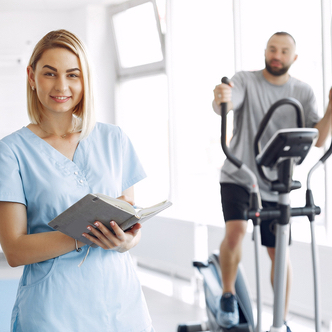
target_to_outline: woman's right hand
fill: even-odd
[[[106,250],[114,250],[122,253],[127,251],[133,247],[139,242],[141,235],[140,229],[142,225],[138,223],[128,230],[124,232],[118,225],[116,222],[112,221],[110,223],[111,228],[113,229],[114,233],[113,233],[104,225],[101,222],[97,221],[93,224],[97,227],[87,226],[88,230],[94,235],[92,237],[88,232],[81,234],[86,238],[100,247]]]

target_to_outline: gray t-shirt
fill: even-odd
[[[240,160],[246,164],[256,175],[257,177],[262,199],[269,201],[277,201],[277,193],[271,192],[268,186],[259,176],[255,160],[254,147],[254,139],[260,123],[272,104],[281,99],[289,97],[297,99],[303,106],[306,127],[314,127],[320,119],[317,113],[317,106],[315,97],[311,87],[307,84],[292,77],[285,84],[280,86],[269,83],[263,76],[263,70],[250,72],[244,71],[236,73],[231,80],[234,84],[232,91],[232,99],[234,115],[233,132],[233,136],[230,142],[229,150]],[[263,147],[275,132],[280,129],[297,127],[296,114],[294,107],[290,105],[283,105],[274,112],[261,139],[261,147]],[[235,183],[243,186],[250,190],[250,185],[248,176],[241,171],[226,159],[221,171],[220,183]],[[213,106],[216,113],[220,114],[220,107],[213,103]],[[270,171],[269,177],[275,177]]]

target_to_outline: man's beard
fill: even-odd
[[[268,72],[272,75],[275,76],[280,76],[284,74],[289,70],[290,66],[284,67],[278,69],[274,69],[268,64],[266,60],[265,61],[265,67]]]

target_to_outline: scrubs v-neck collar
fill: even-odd
[[[60,161],[64,164],[74,164],[77,166],[79,161],[82,161],[82,157],[84,157],[84,154],[82,152],[83,147],[82,146],[83,141],[79,142],[76,148],[73,156],[73,160],[71,160],[64,155],[59,151],[56,149],[51,145],[34,133],[28,128],[26,127],[21,128],[26,132],[26,134],[38,144],[42,151],[47,154],[50,158],[54,159],[58,162]]]

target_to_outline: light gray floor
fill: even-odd
[[[176,332],[179,324],[198,321],[198,322],[206,320],[206,314],[204,306],[204,293],[201,291],[196,292],[196,297],[190,295],[195,293],[193,285],[188,282],[139,268],[138,271],[151,315],[156,332]],[[288,314],[288,324],[293,332],[315,332],[315,326],[313,320],[290,313]],[[263,306],[262,321],[262,327],[264,331],[268,331],[273,321],[272,308],[265,305]],[[321,332],[332,332],[326,327],[321,327]],[[256,317],[256,311],[253,316]],[[256,305],[253,302],[253,307]]]
[[[182,301],[166,295],[160,293],[160,292],[150,289],[146,287],[142,287],[149,307],[150,314],[152,318],[154,328],[156,332],[169,332],[176,331],[179,324],[195,321],[200,321],[205,318],[205,310],[197,306],[188,304]]]
[[[158,291],[152,290],[144,286],[143,288],[149,308],[153,323],[156,332],[176,332],[179,324],[196,321],[205,320],[206,315],[205,310],[195,305],[191,305],[179,300],[160,293]],[[292,330],[292,332],[314,332],[315,330],[313,321],[305,318],[290,314],[288,323]],[[270,323],[272,320],[271,308],[265,307],[263,317],[263,328],[269,329]],[[327,332],[330,330],[326,327],[321,329],[321,332]]]
[[[166,275],[140,268],[138,268],[138,272],[154,326],[156,332],[176,332],[179,324],[197,321],[201,321],[206,319],[206,315],[204,307],[204,294],[198,291],[194,292],[195,287],[187,281],[180,280]],[[293,332],[314,332],[314,321],[290,314],[289,317],[289,324]],[[23,268],[10,268],[0,253],[0,280],[17,279],[21,276]],[[263,328],[269,329],[272,321],[271,308],[264,306],[263,319]],[[327,332],[330,330],[324,327],[320,332]],[[0,322],[0,331],[8,331],[1,328],[2,322]],[[7,300],[0,296],[0,301],[5,301]]]

